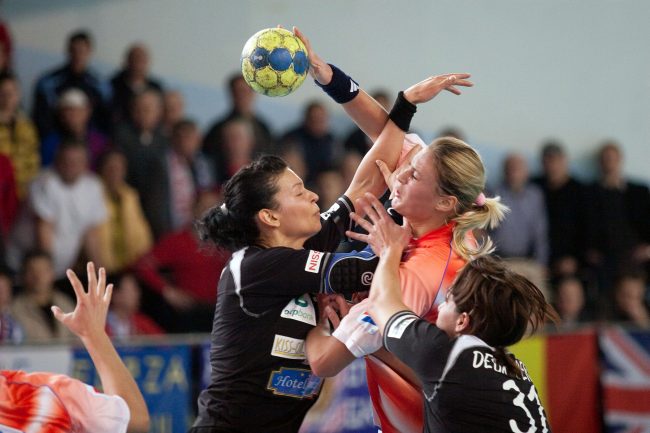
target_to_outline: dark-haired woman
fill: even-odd
[[[304,187],[303,181],[278,157],[266,156],[241,169],[225,186],[223,204],[210,210],[201,221],[202,237],[234,252],[221,277],[213,330],[210,360],[212,369],[210,384],[200,395],[198,416],[191,433],[223,432],[286,433],[297,432],[304,417],[320,391],[321,379],[312,374],[305,355],[305,337],[319,319],[312,294],[325,292],[325,275],[333,263],[343,263],[333,253],[351,225],[350,214],[354,201],[367,191],[377,197],[386,189],[383,177],[376,165],[377,160],[385,161],[392,170],[398,163],[404,135],[416,104],[428,101],[445,89],[460,93],[454,86],[469,86],[466,74],[431,77],[411,87],[402,93],[375,144],[366,155],[344,195],[326,212],[321,214],[317,205],[318,196]],[[342,93],[344,108],[357,119],[373,115],[376,102],[357,87],[351,93],[348,80]],[[369,264],[362,256],[349,259],[339,274],[346,283],[340,285],[348,291],[367,290],[369,282],[361,278],[366,265],[372,271],[376,263]]]
[[[547,419],[536,390],[523,363],[507,352],[505,348],[521,340],[529,327],[533,331],[547,319],[558,321],[557,314],[545,300],[540,290],[524,277],[510,271],[497,260],[489,256],[483,256],[467,263],[447,293],[445,301],[439,306],[435,325],[428,322],[407,308],[402,299],[398,270],[402,254],[411,236],[410,227],[396,225],[377,200],[370,196],[361,206],[367,213],[372,223],[360,223],[369,230],[368,241],[380,258],[370,293],[368,311],[382,333],[384,346],[412,369],[420,380],[425,398],[425,432],[493,432],[550,431]]]

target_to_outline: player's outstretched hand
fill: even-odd
[[[74,290],[76,297],[76,306],[73,312],[65,313],[57,306],[52,306],[52,311],[57,320],[61,321],[72,332],[82,339],[104,333],[107,313],[111,298],[113,285],[112,284],[106,285],[106,273],[104,268],[100,268],[98,274],[92,261],[87,263],[88,291],[85,290],[82,283],[73,271],[68,269],[66,274]]]
[[[330,66],[317,55],[313,49],[309,40],[298,28],[294,26],[293,31],[294,35],[300,39],[304,44],[307,50],[307,53],[310,64],[310,69],[309,71],[313,78],[319,83],[323,85],[329,84],[332,78],[333,72]]]
[[[356,213],[351,213],[352,219],[365,230],[369,233],[367,234],[358,233],[350,231],[346,231],[346,235],[353,239],[365,242],[369,245],[378,256],[382,256],[382,254],[390,248],[396,248],[403,250],[407,246],[412,235],[412,231],[405,217],[402,226],[396,224],[378,199],[371,194],[366,193],[364,197],[357,199],[355,207],[364,211],[370,220],[366,220]]]
[[[467,79],[472,75],[465,73],[457,73],[455,74],[447,74],[432,76],[411,86],[404,91],[404,96],[410,103],[417,104],[426,102],[432,99],[442,91],[446,90],[459,96],[461,93],[457,86],[468,87],[472,87],[473,83]]]

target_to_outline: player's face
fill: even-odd
[[[279,228],[282,234],[292,239],[303,238],[308,238],[315,234],[321,229],[320,214],[320,210],[317,204],[319,198],[317,194],[305,188],[303,181],[292,170],[287,168],[278,180],[278,191],[275,198],[279,205],[275,212],[280,222]]]
[[[432,154],[424,149],[414,156],[410,164],[402,169],[396,177],[393,185],[394,197],[392,203],[393,208],[402,215],[413,221],[417,221],[429,218],[434,211],[434,205],[438,196],[437,180],[434,172]]]
[[[438,316],[436,322],[436,326],[452,338],[459,334],[457,330],[458,321],[460,317],[461,313],[458,312],[452,295],[448,291],[448,293],[444,302],[438,306]]]

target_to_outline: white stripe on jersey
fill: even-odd
[[[434,389],[430,397],[423,390],[423,394],[428,402],[432,401],[450,369],[453,367],[460,354],[465,350],[471,347],[484,347],[493,348],[476,336],[470,335],[460,335],[458,338],[449,354],[448,358],[438,384]]]
[[[255,318],[261,317],[263,315],[253,313],[247,310],[244,305],[244,300],[241,294],[242,287],[241,284],[241,265],[246,251],[248,247],[245,247],[233,253],[229,266],[228,266],[232,274],[235,285],[235,291],[240,300],[240,307],[244,312],[246,314]]]
[[[44,421],[49,414],[53,403],[53,400],[57,398],[53,391],[49,387],[43,386],[38,390],[38,409],[36,414],[33,418],[32,423],[25,427],[25,433],[37,433],[41,431],[43,427]]]

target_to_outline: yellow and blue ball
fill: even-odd
[[[258,32],[248,39],[242,51],[241,60],[242,75],[250,87],[257,92],[269,96],[285,96],[296,90],[304,81],[309,69],[309,61],[306,48],[300,39],[291,32],[280,28],[269,28]]]

